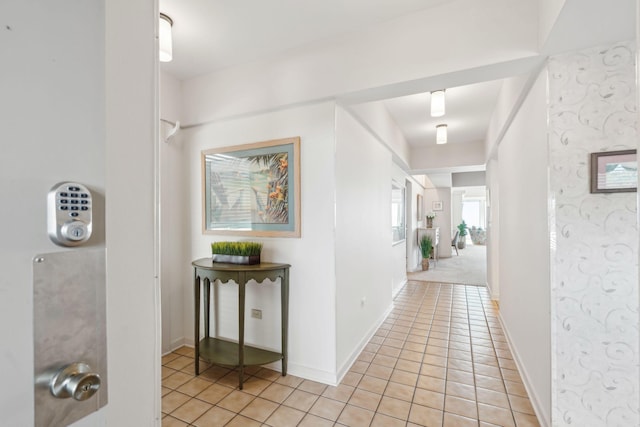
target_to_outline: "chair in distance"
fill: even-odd
[[[457,243],[459,235],[459,229],[455,234],[452,240],[451,245],[455,250],[456,251],[456,255],[459,255],[457,245]]]

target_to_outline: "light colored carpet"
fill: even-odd
[[[441,258],[435,266],[432,259],[430,263],[430,269],[427,271],[408,272],[408,280],[415,280],[435,282],[468,284],[485,286],[487,282],[486,271],[486,246],[467,244],[465,249],[459,250],[459,255],[455,255],[455,249],[451,258]]]

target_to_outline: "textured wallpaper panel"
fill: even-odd
[[[552,366],[553,426],[640,426],[638,407],[640,399],[638,285],[638,235],[636,193],[589,194],[589,154],[595,152],[637,148],[637,127],[635,65],[635,46],[622,43],[554,57],[549,61],[549,124],[552,268]]]

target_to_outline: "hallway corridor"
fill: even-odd
[[[426,271],[419,270],[407,273],[407,277],[409,281],[422,281],[444,283],[449,283],[486,286],[487,282],[487,246],[483,245],[479,245],[467,244],[465,249],[460,249],[458,255],[454,254],[448,258],[441,258]]]
[[[451,427],[531,427],[539,425],[512,357],[497,317],[497,310],[484,287],[411,281],[397,294],[393,311],[371,339],[339,386],[333,387],[292,376],[281,377],[277,372],[264,368],[249,370],[244,390],[237,390],[237,372],[203,364],[201,369],[207,369],[196,379],[193,375],[193,349],[184,347],[163,358],[163,381],[162,396],[163,427],[182,426],[214,427],[221,426],[269,426],[276,427],[299,426],[365,426],[388,427],[400,426]]]

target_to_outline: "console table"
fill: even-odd
[[[239,368],[239,388],[243,389],[244,366],[260,365],[282,360],[282,375],[286,377],[287,363],[288,307],[289,283],[289,264],[263,263],[252,265],[243,265],[212,262],[212,258],[203,258],[192,262],[194,269],[195,325],[195,375],[199,376],[199,361],[200,357],[213,364]],[[247,281],[254,279],[260,284],[267,278],[275,282],[277,278],[281,278],[281,316],[282,340],[280,353],[245,345],[244,339],[245,307],[245,289]],[[211,283],[216,285],[216,279],[223,283],[233,280],[238,286],[238,314],[239,332],[238,343],[210,336]],[[201,288],[204,299],[204,338],[200,339],[200,306]],[[214,311],[217,310],[217,301],[214,301]]]

